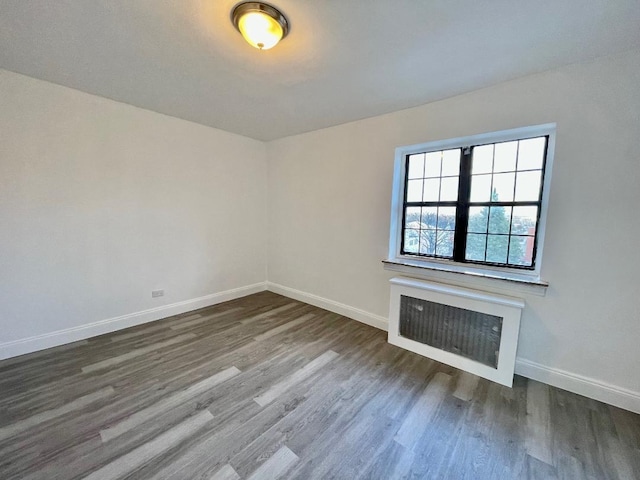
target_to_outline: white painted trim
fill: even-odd
[[[383,269],[394,272],[410,277],[465,287],[470,287],[495,293],[503,292],[509,294],[515,293],[545,296],[548,286],[545,282],[537,281],[529,281],[501,278],[490,274],[467,271],[458,271],[445,267],[437,267],[430,265],[419,264],[415,261],[403,260],[399,262],[383,260]]]
[[[491,294],[485,292],[452,286],[444,284],[430,282],[400,277],[395,277],[390,280],[391,284],[396,285],[421,289],[464,298],[486,302],[498,305],[502,305],[522,309],[525,307],[525,302],[521,299],[499,295]]]
[[[237,288],[146,310],[132,313],[70,328],[8,342],[0,343],[0,360],[70,343],[153,321],[231,300],[266,290],[266,281],[255,284]]]
[[[395,263],[405,263],[412,260],[423,265],[437,269],[446,269],[452,272],[484,274],[498,278],[502,277],[507,280],[527,279],[540,280],[540,275],[551,178],[555,147],[556,123],[538,125],[507,130],[406,146],[396,147],[395,152],[392,192],[388,261]],[[477,264],[458,263],[451,260],[401,255],[400,249],[401,243],[404,191],[406,156],[415,153],[429,152],[457,148],[486,143],[494,143],[538,137],[549,135],[542,192],[540,216],[538,224],[537,241],[536,266],[532,271],[511,268]]]
[[[532,126],[528,126],[499,131],[466,136],[405,146],[397,147],[397,151],[405,155],[417,152],[430,152],[457,148],[475,144],[494,143],[530,138],[547,135],[556,130],[556,123],[548,123]]]
[[[396,277],[390,280],[391,285],[388,338],[389,343],[493,381],[509,387],[512,387],[521,316],[524,300],[495,296],[480,292],[427,282]],[[410,297],[501,317],[502,326],[497,367],[492,367],[451,352],[446,351],[405,337],[400,334],[400,320],[401,296],[410,296]]]
[[[271,282],[267,282],[267,290],[306,303],[344,316],[379,329],[386,331],[388,330],[388,319],[354,307],[331,300],[312,294],[288,287]]]
[[[516,361],[515,373],[522,376],[590,398],[627,410],[640,414],[640,392],[634,391],[603,382],[587,377],[562,370],[542,365],[519,357]]]

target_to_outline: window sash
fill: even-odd
[[[407,193],[409,177],[409,160],[411,155],[429,153],[428,151],[419,151],[408,153],[404,157],[403,202],[400,242],[400,254],[413,257],[434,258],[444,259],[461,263],[525,270],[535,270],[536,265],[543,197],[549,141],[549,134],[530,137],[517,138],[500,142],[481,143],[461,148],[460,168],[457,201],[433,201],[407,202]],[[542,171],[537,201],[494,201],[470,202],[472,175],[472,162],[474,149],[486,145],[496,145],[504,142],[526,140],[530,138],[541,138],[545,137],[545,143],[541,169],[528,169],[518,170],[515,166],[513,172]],[[524,235],[510,233],[514,218],[510,217],[509,234],[490,234],[492,235],[502,235],[508,238],[506,259],[505,263],[487,261],[485,248],[485,261],[466,259],[467,236],[469,232],[469,212],[472,207],[528,207],[537,207],[537,212],[531,260],[531,265],[521,265],[509,263],[510,241],[512,237],[528,237]],[[406,224],[406,213],[408,207],[456,207],[456,223],[453,243],[453,256],[446,256],[426,253],[414,252],[405,252]],[[490,233],[488,229],[484,234],[487,244]],[[493,183],[493,176],[499,173],[492,170],[491,174]]]

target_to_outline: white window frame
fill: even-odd
[[[545,124],[475,135],[400,147],[396,148],[394,170],[391,211],[389,249],[388,262],[399,264],[409,267],[429,268],[454,272],[527,282],[535,282],[540,280],[548,206],[555,146],[556,123]],[[537,250],[533,270],[526,270],[490,265],[467,264],[447,259],[414,256],[401,254],[401,244],[406,156],[412,154],[467,147],[471,145],[519,140],[540,136],[549,136],[547,152],[539,223],[537,233]]]

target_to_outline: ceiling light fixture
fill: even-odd
[[[289,28],[289,23],[283,14],[274,7],[262,2],[244,2],[235,6],[231,13],[231,18],[233,23],[236,28],[250,45],[261,50],[266,50],[273,47],[288,34]]]

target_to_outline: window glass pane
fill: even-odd
[[[518,166],[518,170],[528,170],[541,169],[543,165],[544,151],[545,151],[546,141],[546,137],[540,137],[536,138],[519,141]]]
[[[509,238],[507,235],[488,235],[487,246],[486,261],[494,263],[506,263],[507,257],[507,253]]]
[[[509,259],[509,263],[513,265],[528,266],[532,266],[533,249],[535,237],[531,236],[510,236]]]
[[[487,233],[487,227],[489,211],[489,207],[470,207],[469,211],[469,215],[468,232],[481,233]]]
[[[537,221],[538,207],[532,206],[515,206],[513,210],[511,234],[524,235],[535,235],[536,223]]]
[[[493,182],[492,201],[512,201],[514,196],[514,189],[515,173],[503,173],[493,175]]]
[[[437,216],[438,207],[422,207],[421,226],[422,229],[437,229],[437,222],[438,214]]]
[[[409,156],[409,161],[408,178],[411,179],[419,178],[423,178],[424,172],[424,160],[425,154],[415,154]]]
[[[442,176],[459,176],[460,164],[461,149],[454,149],[452,150],[447,150],[443,152],[442,172]]]
[[[458,198],[458,177],[445,177],[447,178],[442,178],[441,183],[440,201],[456,201]]]
[[[428,179],[424,181],[423,201],[432,201],[437,202],[439,198],[439,193],[440,181],[439,177],[434,179]]]
[[[438,212],[438,221],[437,228],[440,230],[455,230],[456,211],[456,207],[439,207]]]
[[[419,252],[422,254],[433,255],[435,254],[436,234],[436,230],[422,230],[420,233],[420,241]]]
[[[419,230],[409,229],[405,229],[404,246],[404,252],[409,253],[419,253],[419,246],[420,234]]]
[[[407,187],[407,202],[420,202],[422,199],[423,180],[409,180]]]
[[[541,171],[528,171],[526,172],[518,172],[517,175],[515,197],[516,201],[539,201],[541,178]]]
[[[466,260],[484,261],[485,257],[486,235],[480,234],[475,234],[469,233],[467,236],[467,240],[465,256]]]
[[[426,154],[425,177],[439,177],[441,170],[441,163],[442,151],[432,152]]]
[[[476,174],[489,173],[492,171],[493,157],[493,152],[494,148],[493,144],[491,144],[473,148],[472,165],[472,174]]]
[[[494,169],[493,167],[493,172],[499,172],[514,171],[516,168],[516,159],[518,147],[518,141],[512,141],[514,142],[495,143]]]
[[[491,186],[491,175],[472,175],[470,202],[484,202],[490,200]]]
[[[491,207],[489,214],[489,233],[509,234],[511,216],[511,207]]]
[[[453,256],[453,246],[454,232],[450,231],[442,231],[438,230],[438,236],[436,246],[436,255],[440,256],[449,257]]]
[[[405,228],[409,228],[420,229],[420,223],[421,207],[407,207],[405,214]]]

